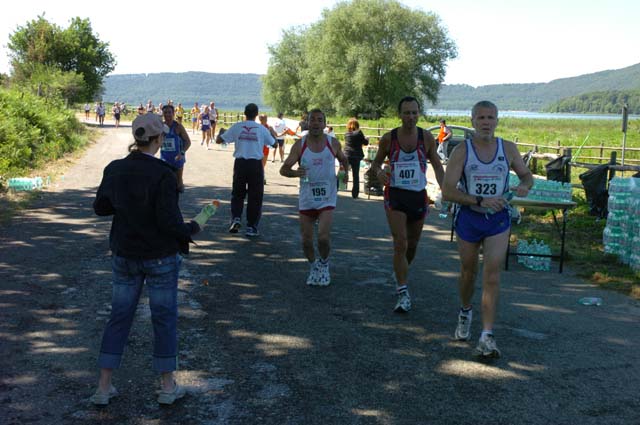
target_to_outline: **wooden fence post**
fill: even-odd
[[[532,166],[532,171],[535,175],[537,172],[537,159],[534,155],[531,162]],[[534,154],[538,152],[538,145],[534,145],[533,150],[533,152]]]
[[[609,164],[612,165],[616,165],[617,152],[616,151],[612,151],[611,154]],[[609,174],[608,179],[609,181],[615,177],[615,170],[611,168],[609,168]]]
[[[556,154],[560,155],[561,153],[561,144],[560,140],[557,140],[556,143]]]
[[[569,183],[571,183],[571,165],[570,165],[572,157],[572,149],[570,148],[565,148],[567,149],[563,149],[562,157],[566,157],[566,158],[564,174],[564,178],[563,181]]]
[[[603,160],[604,156],[603,157],[604,146],[604,142],[605,141],[601,140],[600,145],[600,158],[599,163],[601,164]]]

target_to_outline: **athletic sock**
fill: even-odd
[[[483,330],[481,334],[480,339],[483,339],[488,336],[493,336],[493,331],[491,330]]]
[[[460,309],[460,314],[467,316],[469,315],[472,310],[472,306],[470,306],[470,307],[466,309],[462,307]]]
[[[408,287],[405,283],[405,285],[399,286],[397,288],[397,294],[399,295],[403,293],[408,293]]]

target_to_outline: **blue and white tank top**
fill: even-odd
[[[493,158],[488,162],[483,162],[478,156],[471,140],[465,140],[466,148],[466,158],[460,182],[461,190],[468,194],[475,196],[481,196],[485,198],[499,197],[508,191],[509,173],[509,162],[504,150],[503,140],[500,138],[496,138],[496,150]],[[487,213],[487,208],[474,205],[469,207],[476,212]]]
[[[418,128],[418,137],[416,149],[411,152],[406,152],[401,149],[397,135],[397,129],[393,129],[391,133],[391,144],[389,153],[391,172],[390,187],[419,192],[425,189],[427,182],[426,174],[427,170],[427,159],[426,150],[424,144],[424,136],[422,128]]]
[[[174,121],[169,128],[169,132],[165,134],[162,146],[161,147],[161,159],[171,164],[176,164],[175,157],[178,153],[182,151],[184,143],[180,136],[176,132],[177,123],[178,122]]]
[[[306,143],[306,135],[302,139],[302,147],[299,164],[307,169],[307,179],[301,179],[299,199],[299,210],[305,210],[320,209],[336,206],[337,192],[337,182],[335,168],[335,153],[332,148],[328,137],[325,138],[325,145],[322,151],[317,153],[310,150]]]

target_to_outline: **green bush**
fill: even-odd
[[[22,92],[16,89],[7,90],[0,88],[0,109],[5,114],[0,122],[0,184],[11,177],[27,174],[33,169],[45,163],[59,158],[66,153],[73,151],[85,143],[84,128],[75,117],[73,111],[66,109],[61,100],[49,98],[45,99],[26,92]]]

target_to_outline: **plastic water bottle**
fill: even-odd
[[[449,209],[450,205],[449,202],[445,201],[441,201],[439,217],[441,219],[446,219],[448,216]]]
[[[601,306],[603,302],[601,298],[597,297],[583,297],[578,300],[578,303],[582,305],[589,306]]]
[[[309,169],[307,160],[303,158],[300,163],[299,169],[300,168],[301,168],[307,171],[306,172],[305,175],[300,177],[300,183],[309,183],[309,179],[308,175]]]
[[[200,212],[194,219],[202,229],[211,216],[215,214],[220,204],[220,200],[213,200],[212,203],[205,205]]]
[[[344,180],[346,173],[346,172],[342,166],[341,166],[339,170],[337,175],[338,183],[338,190],[346,190],[347,186]]]

